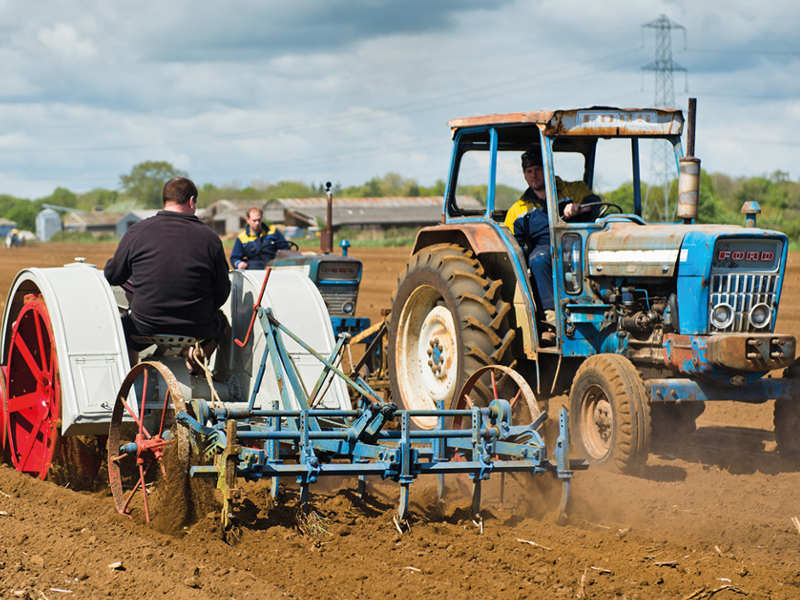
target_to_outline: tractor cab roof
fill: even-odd
[[[499,127],[509,127],[530,125],[542,129],[547,136],[573,135],[580,136],[646,136],[681,135],[684,117],[679,109],[663,108],[622,108],[599,106],[585,108],[522,112],[470,117],[451,120],[448,124],[454,137],[460,129]]]

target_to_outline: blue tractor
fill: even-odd
[[[600,107],[481,116],[450,121],[453,148],[441,224],[420,230],[392,300],[387,351],[393,401],[408,409],[434,408],[440,401],[453,408],[485,403],[507,382],[491,379],[474,386],[468,396],[458,391],[474,371],[494,362],[512,366],[526,377],[542,402],[556,394],[569,393],[570,430],[575,449],[591,461],[625,472],[636,471],[647,459],[653,434],[692,430],[707,401],[726,400],[757,403],[775,399],[774,422],[778,451],[786,457],[800,457],[800,393],[794,336],[774,333],[789,243],[784,233],[755,228],[757,206],[745,205],[746,226],[697,224],[700,161],[693,157],[693,102],[687,130],[688,157],[682,151],[683,113],[676,109],[627,109]],[[522,248],[504,222],[507,211],[500,203],[501,181],[520,176],[520,155],[533,146],[539,149],[544,176],[555,313],[546,318]],[[641,197],[640,153],[664,150],[680,176],[677,215],[667,214],[664,223],[647,223],[643,217],[658,199]],[[590,189],[608,176],[632,179],[628,210],[596,199],[587,219],[567,221],[560,213],[558,192],[565,177],[579,180]],[[474,211],[458,205],[457,186],[488,183],[484,209]],[[422,429],[434,426],[430,419],[419,417],[414,424]],[[782,376],[764,377],[779,368]]]
[[[268,264],[272,269],[288,269],[301,271],[312,280],[320,292],[330,316],[335,337],[343,333],[355,335],[370,327],[370,319],[366,317],[356,317],[356,310],[358,293],[362,276],[362,261],[348,255],[349,241],[343,239],[340,244],[342,255],[333,254],[332,208],[333,194],[331,182],[326,182],[327,208],[326,229],[321,232],[320,253],[300,253],[296,244],[290,242],[291,250],[280,251]]]

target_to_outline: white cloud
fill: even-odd
[[[428,0],[411,5],[370,3],[316,0],[280,4],[235,0],[223,4],[142,0],[135,9],[97,0],[87,0],[79,13],[63,2],[12,3],[0,0],[0,119],[4,124],[0,146],[0,192],[35,197],[47,181],[79,192],[98,186],[117,187],[120,175],[142,160],[170,160],[200,183],[292,179],[309,182],[329,179],[351,185],[393,170],[427,185],[445,177],[449,159],[448,119],[478,114],[599,104],[647,107],[653,100],[653,75],[642,75],[639,67],[653,60],[653,34],[640,28],[663,13],[687,27],[688,51],[679,32],[673,39],[674,58],[689,69],[690,92],[699,96],[698,147],[705,168],[743,176],[783,169],[798,178],[792,134],[800,129],[796,98],[800,95],[800,49],[794,33],[800,25],[800,9],[794,0],[777,0],[761,6],[745,0],[718,1],[660,0],[648,3],[614,0],[595,6],[580,0],[517,0],[506,4]],[[682,76],[675,77],[676,104],[686,105]],[[508,182],[516,180],[518,164],[509,166]]]
[[[80,39],[78,33],[72,25],[62,23],[58,23],[51,27],[44,27],[40,29],[37,34],[37,38],[41,44],[53,52],[66,58],[74,58],[83,59],[91,57],[95,55],[97,51],[91,40],[85,39]]]

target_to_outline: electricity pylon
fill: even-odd
[[[654,106],[659,107],[675,107],[675,99],[673,73],[677,71],[686,73],[686,69],[672,60],[672,29],[681,29],[684,33],[684,47],[686,43],[686,28],[662,14],[655,20],[641,26],[655,30],[655,56],[654,61],[642,67],[642,71],[653,71],[655,75]],[[673,219],[675,209],[670,207],[669,196],[670,184],[675,175],[675,159],[672,149],[667,143],[653,143],[653,149],[651,161],[651,176],[652,184],[648,188],[644,203],[644,214],[647,214],[647,202],[650,189],[655,186],[661,186],[663,190],[664,202],[662,217],[665,222]]]

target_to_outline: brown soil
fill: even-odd
[[[720,403],[708,407],[694,435],[656,447],[643,474],[629,477],[593,469],[576,474],[570,523],[562,527],[538,517],[542,493],[509,478],[503,507],[500,503],[496,477],[484,496],[485,520],[482,535],[468,517],[467,482],[455,480],[444,504],[437,504],[432,483],[421,480],[412,486],[412,529],[400,536],[391,521],[398,489],[390,484],[370,484],[370,497],[362,502],[353,494],[354,481],[312,487],[315,523],[296,518],[296,492],[288,489],[282,502],[272,507],[264,484],[246,485],[246,515],[238,545],[222,542],[214,514],[172,536],[117,515],[108,492],[85,493],[20,475],[7,465],[0,468],[0,598],[171,597],[175,598],[352,597],[549,598],[800,598],[800,534],[790,519],[799,514],[800,466],[781,459],[776,453],[772,424],[772,402],[759,405]],[[366,263],[359,311],[376,320],[389,303],[396,279],[407,258],[408,249],[372,249],[353,252]],[[59,266],[78,254],[101,266],[115,247],[110,244],[82,245],[52,244],[0,252],[0,284],[10,285],[14,273],[24,266]],[[800,336],[800,254],[791,255],[778,330]],[[120,570],[108,567],[120,560]]]

